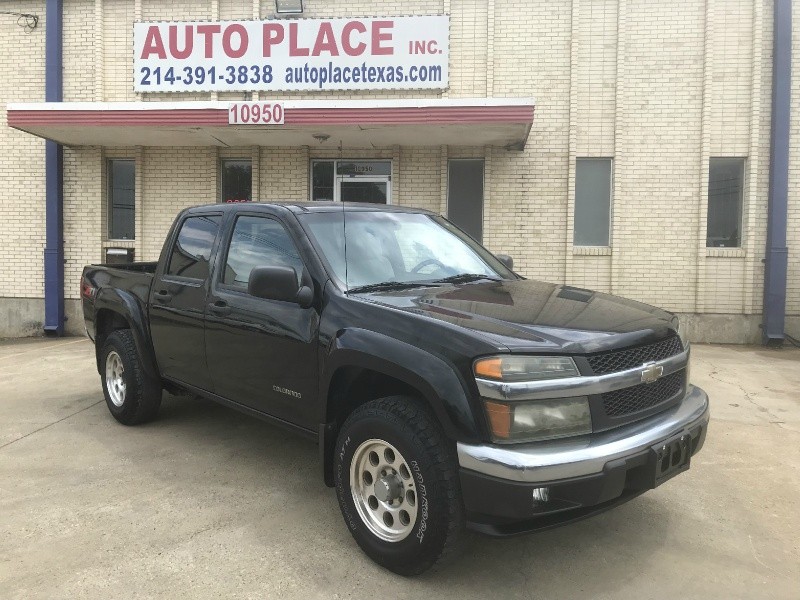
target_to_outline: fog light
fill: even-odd
[[[532,491],[532,498],[534,502],[549,502],[549,487],[541,487],[539,488],[534,488]]]

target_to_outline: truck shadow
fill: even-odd
[[[298,435],[202,399],[165,396],[159,419],[147,428],[154,434],[175,441],[208,469],[205,478],[225,477],[225,484],[257,497],[268,489],[264,502],[273,504],[268,510],[282,507],[303,506],[283,521],[283,528],[304,535],[314,531],[305,551],[312,562],[314,552],[320,552],[319,562],[331,551],[363,575],[350,582],[352,594],[363,592],[359,578],[379,577],[406,586],[410,593],[431,594],[445,586],[453,596],[460,590],[462,598],[495,595],[531,597],[579,597],[610,594],[640,574],[660,569],[652,563],[670,538],[671,515],[660,498],[649,493],[591,519],[541,533],[497,540],[467,531],[462,537],[459,550],[452,559],[417,578],[404,579],[378,567],[361,553],[342,522],[334,491],[322,485],[316,445]],[[256,530],[265,540],[275,536],[273,523],[245,510],[232,516],[239,526]],[[322,586],[341,567],[334,563],[330,574],[318,573]],[[309,565],[297,564],[299,575]]]

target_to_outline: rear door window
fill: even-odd
[[[182,224],[170,257],[168,268],[166,274],[176,276],[205,280],[209,275],[209,265],[213,244],[218,233],[221,220],[221,215],[204,215],[188,217]]]

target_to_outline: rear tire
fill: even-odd
[[[436,418],[424,404],[411,397],[396,396],[374,400],[359,407],[348,417],[339,434],[334,457],[334,471],[337,495],[346,525],[362,550],[375,562],[399,575],[416,575],[422,573],[455,548],[464,524],[464,514],[454,445],[445,436]]]
[[[161,383],[150,377],[144,372],[131,331],[127,329],[112,331],[105,341],[101,350],[101,378],[104,396],[109,410],[116,420],[125,425],[135,425],[154,419],[160,407],[162,392]]]

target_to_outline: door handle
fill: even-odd
[[[229,305],[225,302],[221,300],[217,301],[209,304],[209,310],[216,315],[221,316],[227,315],[232,311]]]
[[[155,293],[154,298],[157,301],[163,303],[169,303],[172,299],[172,294],[164,290],[160,290]]]

